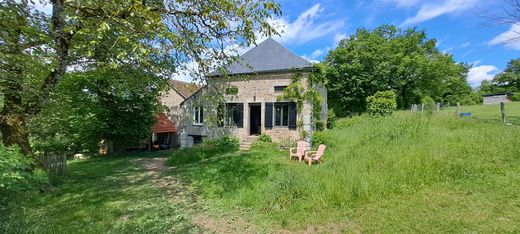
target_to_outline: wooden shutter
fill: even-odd
[[[203,106],[200,106],[200,123],[204,123],[204,110]]]
[[[296,107],[296,103],[289,103],[289,125],[289,129],[296,129],[297,116]]]
[[[239,128],[243,128],[243,124],[244,114],[243,116],[244,110],[244,105],[243,103],[239,103],[237,104],[236,105],[236,110],[234,111],[237,111],[239,116],[238,120],[236,122],[237,127]]]
[[[268,128],[272,128],[273,126],[273,103],[265,103],[265,118],[264,123],[265,121],[265,127]]]

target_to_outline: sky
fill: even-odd
[[[512,25],[494,23],[483,15],[492,15],[496,13],[503,13],[507,5],[504,0],[321,0],[317,1],[309,0],[277,0],[282,9],[283,15],[273,20],[282,35],[274,38],[287,48],[310,61],[317,62],[322,61],[329,51],[337,46],[339,41],[355,33],[358,28],[372,29],[384,24],[396,25],[402,28],[416,27],[420,30],[425,30],[430,39],[436,39],[439,50],[453,55],[456,62],[463,62],[473,65],[467,78],[470,85],[474,87],[479,86],[482,80],[489,80],[506,67],[508,60],[520,58],[520,40],[510,40],[520,34],[520,24]],[[37,3],[38,7],[50,13],[50,7]],[[181,74],[180,79],[189,80],[187,76]]]
[[[502,13],[507,4],[502,0],[374,0],[322,0],[318,1],[304,0],[279,0],[284,15],[278,20],[284,28],[281,37],[277,39],[286,47],[297,54],[311,61],[323,61],[329,50],[337,46],[339,41],[355,33],[358,28],[372,29],[383,24],[389,24],[396,25],[402,28],[415,27],[420,30],[425,30],[430,39],[436,39],[439,50],[453,55],[455,60],[473,65],[468,78],[469,83],[474,87],[478,86],[483,79],[490,79],[505,68],[508,61],[512,59],[520,58],[520,40],[510,40],[516,35],[520,35],[520,25],[502,25],[494,23],[482,15],[492,15],[496,13]]]

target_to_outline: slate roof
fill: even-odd
[[[167,114],[161,113],[155,116],[156,121],[152,128],[152,131],[155,133],[161,133],[176,132],[176,128],[172,121],[170,121],[166,115]]]
[[[233,63],[226,68],[228,75],[258,73],[292,70],[297,69],[312,68],[312,64],[303,58],[298,56],[271,38],[267,39],[239,57],[237,61]]]
[[[190,83],[177,80],[169,80],[171,87],[175,90],[185,99],[189,97],[193,94],[198,91],[200,87],[194,83]]]

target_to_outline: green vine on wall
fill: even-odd
[[[322,65],[316,64],[312,73],[308,77],[306,84],[303,81],[303,74],[300,72],[295,73],[291,79],[291,84],[287,86],[284,90],[283,94],[277,98],[279,101],[283,100],[287,100],[291,101],[296,102],[297,113],[299,114],[300,118],[302,118],[301,113],[305,102],[310,102],[312,105],[312,116],[313,122],[315,129],[320,122],[321,124],[321,109],[323,101],[323,97],[321,95],[317,90],[317,86],[321,84],[325,86],[325,77]],[[297,126],[301,133],[301,137],[304,138],[306,137],[308,133],[300,130],[303,128],[303,120],[301,119],[298,122]]]

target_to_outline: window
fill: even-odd
[[[288,126],[289,122],[289,104],[287,103],[276,103],[274,104],[275,114],[275,126]]]
[[[193,119],[194,121],[194,125],[202,125],[203,123],[203,107],[199,107],[199,106],[194,108]]]
[[[235,125],[239,128],[243,128],[243,103],[227,103],[224,105],[219,105],[218,112],[218,126],[228,126]]]
[[[282,127],[287,127],[291,130],[295,130],[297,128],[296,125],[297,112],[296,111],[296,103],[292,102],[283,102],[277,103],[265,102],[265,128],[269,129],[275,126]]]
[[[274,91],[284,91],[287,87],[288,86],[274,86]]]

